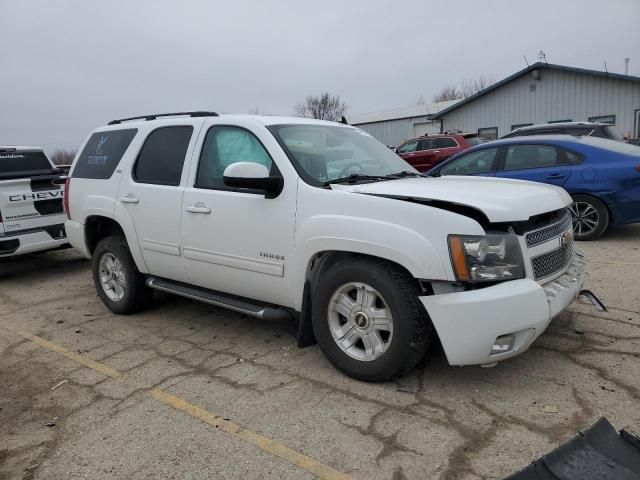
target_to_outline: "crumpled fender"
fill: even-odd
[[[325,251],[343,251],[364,254],[386,259],[402,266],[416,278],[425,279],[454,280],[449,262],[448,254],[443,255],[424,237],[415,231],[400,225],[378,220],[342,215],[319,215],[311,218],[302,224],[295,235],[301,242],[296,246],[293,265],[297,268],[292,280],[296,292],[295,309],[300,310],[302,303],[302,289],[304,285],[309,260],[319,253]]]

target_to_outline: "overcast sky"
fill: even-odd
[[[640,75],[640,0],[433,1],[417,0],[374,1],[370,0],[169,1],[93,0],[63,1],[0,0],[0,144],[36,144],[48,149],[76,147],[92,129],[114,118],[171,111],[196,110],[243,113],[256,108],[262,113],[291,114],[296,101],[325,90],[341,96],[352,115],[412,104],[422,94],[428,102],[442,86],[482,75],[499,80],[526,66],[523,54],[532,64],[541,48],[548,54],[548,62],[602,70],[606,60],[609,71],[624,73],[624,57],[631,57],[630,74]]]

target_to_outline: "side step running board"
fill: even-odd
[[[271,321],[285,321],[293,319],[292,314],[286,310],[279,308],[260,304],[253,301],[236,296],[193,286],[179,282],[153,277],[149,277],[146,281],[146,285],[151,288],[157,290],[181,296],[231,310],[251,316]]]

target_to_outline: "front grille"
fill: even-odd
[[[533,258],[531,261],[535,279],[538,280],[550,276],[566,267],[571,260],[573,252],[572,242],[569,242],[565,245],[563,245],[558,248],[546,253]]]
[[[571,225],[571,213],[567,210],[564,216],[560,221],[531,232],[527,233],[525,239],[528,248],[541,244],[553,238],[558,237],[568,229]]]

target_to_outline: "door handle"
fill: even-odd
[[[211,213],[211,209],[207,207],[206,206],[206,205],[200,202],[199,202],[194,205],[187,206],[186,209],[187,212],[199,214],[209,214]]]
[[[433,150],[433,153],[440,153],[440,150]]]
[[[139,199],[132,194],[128,194],[127,196],[123,196],[119,197],[119,199],[122,203],[135,204],[139,203]]]
[[[566,175],[565,174],[555,173],[553,174],[551,174],[545,178],[549,179],[561,179],[566,177]]]

